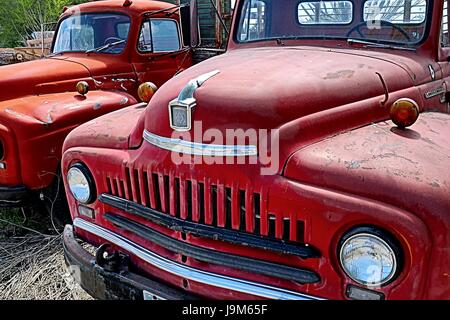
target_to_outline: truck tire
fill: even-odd
[[[64,187],[63,180],[59,172],[55,178],[50,186],[42,190],[40,195],[41,203],[41,209],[45,211],[45,213],[49,215],[53,222],[56,227],[63,229],[66,224],[70,224],[72,221],[69,210]]]

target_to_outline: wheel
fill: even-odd
[[[50,186],[42,190],[40,194],[41,204],[41,209],[44,210],[46,214],[50,216],[55,227],[63,229],[66,224],[70,224],[72,222],[66,196],[64,187],[63,180],[59,172]]]

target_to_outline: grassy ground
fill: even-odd
[[[69,300],[70,299],[85,300],[91,298],[73,280],[66,269],[63,255],[60,230],[57,229],[49,217],[30,210],[26,211],[20,210],[0,209],[0,300],[7,299]]]

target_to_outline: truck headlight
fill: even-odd
[[[391,236],[377,229],[369,227],[362,227],[354,230],[343,237],[339,250],[339,258],[341,266],[346,274],[353,280],[358,283],[368,286],[380,286],[394,279],[398,272],[401,256],[400,247]]]
[[[67,174],[67,179],[70,190],[75,199],[83,204],[87,204],[92,203],[95,199],[96,194],[94,181],[89,171],[85,166],[80,163],[77,163],[70,168]]]

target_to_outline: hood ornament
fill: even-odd
[[[178,97],[169,103],[169,109],[170,127],[175,130],[183,132],[191,130],[192,126],[192,110],[196,105],[196,100],[194,96],[195,91],[200,87],[208,80],[216,75],[221,72],[218,70],[217,70],[204,74],[192,80],[183,88]]]

